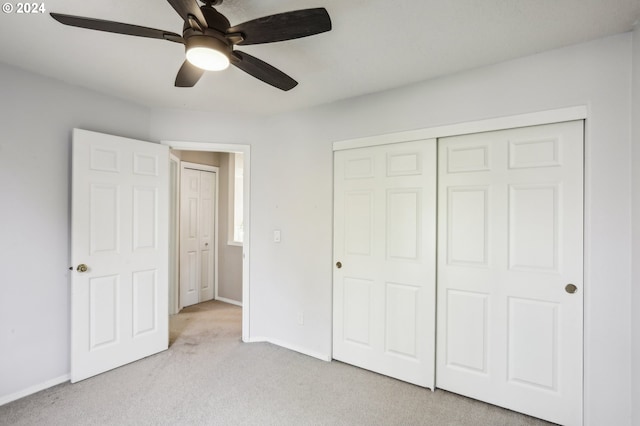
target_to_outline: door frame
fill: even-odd
[[[180,310],[179,301],[179,237],[180,217],[179,210],[180,204],[179,200],[180,192],[181,171],[180,166],[180,158],[169,152],[169,188],[170,207],[169,224],[170,222],[169,236],[169,315],[177,314]],[[175,165],[175,169],[171,166]]]
[[[251,146],[244,144],[232,144],[211,142],[163,141],[159,142],[173,150],[188,151],[220,152],[229,153],[244,153],[243,182],[243,201],[244,233],[242,271],[242,339],[245,343],[250,341],[250,319],[251,315],[250,298],[250,245],[251,237],[250,194]]]
[[[215,174],[214,199],[213,225],[214,239],[214,275],[213,294],[214,300],[217,299],[218,289],[218,267],[219,259],[218,236],[219,192],[219,167],[184,161],[181,160],[179,164],[179,181],[181,182],[183,172],[186,169],[196,170]],[[180,267],[180,257],[179,244],[181,240],[181,235],[182,215],[179,214],[177,223],[178,229],[178,251],[178,264]],[[182,189],[178,187],[179,196],[178,200],[178,211],[181,212]],[[178,307],[178,311],[185,307],[179,297]],[[178,294],[181,294],[180,281],[178,279]]]
[[[576,106],[572,107],[488,119],[427,128],[379,135],[333,142],[333,151],[413,141],[433,138],[437,139],[450,136],[454,136],[532,126],[557,123],[567,121],[584,120],[588,118],[588,106]],[[587,133],[585,131],[585,142],[588,142]]]

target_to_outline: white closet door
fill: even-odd
[[[439,140],[437,376],[438,387],[564,425],[582,424],[583,322],[583,121],[446,138]]]
[[[334,161],[334,226],[333,357],[338,360],[422,386],[434,388],[435,324],[435,248],[436,144],[435,139],[397,144],[335,152]]]

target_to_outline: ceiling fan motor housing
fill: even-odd
[[[185,52],[196,47],[202,47],[216,50],[230,56],[232,49],[232,45],[225,36],[225,31],[231,26],[226,17],[221,14],[211,7],[203,6],[201,10],[207,22],[202,24],[202,31],[195,29],[190,26],[188,21],[185,22],[185,26],[183,34],[183,38],[185,41]]]
[[[207,34],[205,31],[205,34],[194,34],[189,36],[185,38],[185,51],[189,50],[196,47],[202,47],[216,50],[225,54],[230,55],[232,50],[230,45],[224,38],[220,39],[214,34]]]

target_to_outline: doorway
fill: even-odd
[[[249,145],[244,145],[196,142],[170,141],[160,142],[173,150],[184,152],[226,153],[231,154],[242,153],[243,161],[242,177],[240,181],[242,185],[243,240],[242,245],[234,248],[241,250],[242,288],[242,341],[249,341],[250,331],[250,248],[251,239],[250,216],[250,186],[251,152]],[[169,259],[177,259],[177,252],[176,239],[174,238],[171,243],[170,251],[172,254]],[[177,290],[176,274],[172,273],[173,283],[169,283],[172,288],[171,293],[175,294]],[[176,232],[177,223],[173,221],[172,234]],[[233,303],[232,299],[226,300],[222,297],[216,297],[220,300]],[[180,161],[173,157],[171,162]],[[171,210],[175,213],[175,204]]]

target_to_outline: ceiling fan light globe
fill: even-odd
[[[230,63],[229,56],[230,48],[225,42],[215,37],[208,35],[194,35],[187,38],[185,45],[187,61],[198,68],[211,71],[220,71],[226,69]]]
[[[230,62],[228,56],[217,50],[207,47],[198,46],[189,48],[186,52],[186,58],[194,66],[210,71],[220,71],[228,68]]]

